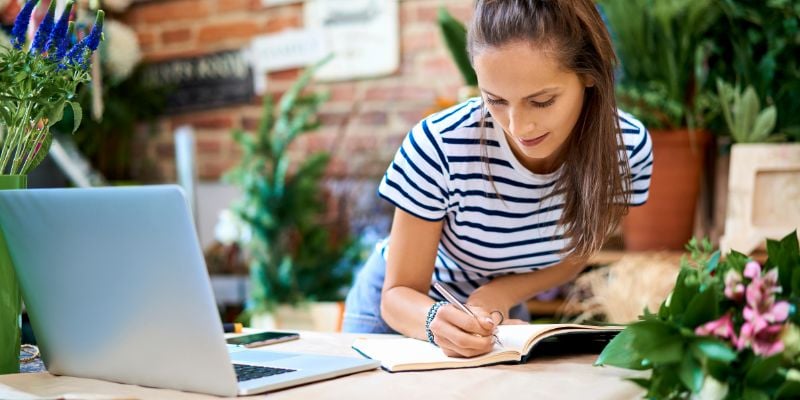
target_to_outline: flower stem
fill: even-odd
[[[40,129],[35,141],[31,142],[30,149],[26,149],[27,155],[20,171],[20,174],[27,174],[35,155],[40,151],[45,151],[44,146],[39,145],[41,140],[42,143],[49,131],[48,127],[45,126],[41,129]]]

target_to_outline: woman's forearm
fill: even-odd
[[[478,306],[492,310],[496,309],[502,312],[504,317],[508,317],[508,310],[514,306],[528,300],[540,292],[559,286],[570,281],[576,277],[585,266],[586,259],[568,259],[556,265],[544,269],[523,274],[508,275],[496,278],[474,291],[469,297],[468,304]]]
[[[428,296],[408,287],[396,286],[383,291],[381,303],[381,313],[386,323],[398,332],[406,336],[424,340],[427,340],[425,325],[427,313],[434,301]]]

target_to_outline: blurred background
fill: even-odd
[[[76,15],[80,22],[98,7],[107,12],[105,39],[93,66],[93,83],[79,91],[85,115],[80,130],[70,136],[71,117],[67,114],[47,161],[29,177],[29,187],[73,187],[178,183],[189,196],[222,318],[259,326],[298,329],[339,330],[343,300],[353,275],[376,242],[388,234],[393,208],[376,196],[377,185],[409,129],[422,118],[476,94],[474,76],[464,57],[463,26],[473,13],[471,0],[81,0]],[[759,258],[764,237],[782,237],[800,224],[800,44],[800,3],[790,0],[602,0],[597,2],[614,40],[620,63],[618,74],[618,106],[645,122],[654,140],[655,161],[649,203],[632,211],[578,282],[542,294],[528,304],[537,318],[627,321],[666,296],[676,275],[684,246],[692,237],[706,238],[712,247],[733,248]],[[18,0],[0,0],[0,21],[7,35],[20,6]],[[306,111],[308,122],[289,128],[280,124]],[[301,79],[304,70],[316,65],[311,83]],[[261,245],[277,249],[269,254],[257,251]],[[334,56],[322,65],[315,64],[330,54]],[[269,234],[252,236],[254,228]]]

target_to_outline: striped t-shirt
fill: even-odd
[[[445,220],[432,279],[446,285],[464,302],[473,290],[486,283],[494,276],[528,272],[557,264],[568,241],[563,235],[565,227],[557,226],[563,207],[563,195],[549,196],[560,172],[543,175],[530,172],[514,156],[500,126],[494,123],[487,111],[483,130],[480,126],[482,102],[480,98],[475,98],[425,118],[409,132],[378,188],[379,195],[410,214],[429,221]],[[651,138],[642,123],[620,110],[619,118],[632,175],[631,205],[642,205],[647,199],[653,160]],[[378,248],[386,257],[388,240],[384,240]],[[430,293],[434,298],[439,298],[432,289]],[[481,144],[482,130],[486,141]],[[490,173],[494,182],[494,187],[488,177]]]

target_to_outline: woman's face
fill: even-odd
[[[563,152],[563,147],[579,118],[583,104],[585,85],[576,73],[561,68],[557,59],[547,52],[534,47],[527,43],[522,42],[505,45],[501,47],[483,49],[474,56],[473,62],[484,101],[493,118],[503,129],[517,159],[530,170],[536,173],[549,173],[555,171],[561,162],[560,156]]]

